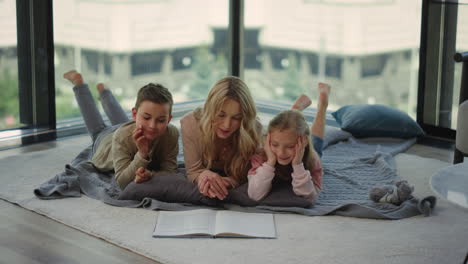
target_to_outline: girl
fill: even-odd
[[[248,194],[251,199],[255,200],[259,200],[265,197],[270,191],[273,183],[283,184],[290,181],[295,194],[315,202],[322,187],[322,180],[323,172],[320,160],[322,149],[325,126],[326,111],[328,104],[328,95],[330,90],[330,86],[323,83],[319,83],[319,100],[317,109],[317,113],[310,131],[305,119],[300,111],[307,107],[310,102],[302,105],[296,103],[300,101],[308,101],[302,96],[298,98],[292,110],[283,111],[270,121],[265,145],[263,158],[257,155],[252,158],[252,168],[249,172],[248,179]],[[310,134],[312,134],[313,146],[310,138]]]
[[[247,173],[250,167],[250,157],[256,153],[261,126],[256,117],[256,108],[248,87],[242,80],[236,77],[225,77],[217,82],[210,91],[203,107],[185,115],[181,120],[181,130],[185,164],[188,179],[197,184],[200,192],[204,195],[213,198],[224,199],[228,193],[228,189],[235,187],[246,181]]]

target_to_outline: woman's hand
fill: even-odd
[[[299,136],[295,147],[295,155],[292,161],[292,164],[295,165],[302,163],[303,155],[304,157],[305,147],[307,146],[308,142],[305,136]]]
[[[273,152],[271,148],[271,134],[269,133],[268,132],[266,141],[264,145],[264,150],[267,157],[267,164],[268,164],[273,167],[274,167],[277,161],[277,157],[276,156]]]
[[[138,128],[137,126],[133,132],[132,137],[132,138],[135,144],[136,145],[141,157],[145,159],[148,159],[149,151],[150,151],[151,143],[144,135],[143,129],[140,125]]]
[[[211,198],[217,198],[223,200],[227,196],[228,192],[227,188],[230,184],[229,182],[218,174],[209,170],[205,170],[199,175],[198,180],[198,189],[202,194]]]
[[[151,172],[142,167],[141,167],[137,169],[135,173],[135,178],[134,180],[136,184],[148,181],[151,177]]]

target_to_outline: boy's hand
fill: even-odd
[[[303,155],[304,157],[305,147],[306,147],[308,143],[307,139],[303,136],[299,136],[295,147],[295,155],[292,161],[292,164],[295,165],[302,163]]]
[[[141,167],[137,169],[135,173],[135,183],[140,183],[148,181],[151,177],[151,172],[142,167]]]
[[[275,166],[277,160],[276,156],[271,149],[271,134],[269,133],[268,132],[266,141],[264,145],[264,150],[267,157],[267,164],[268,164],[273,167]]]
[[[151,143],[144,135],[143,129],[141,126],[137,127],[136,127],[132,135],[132,138],[137,147],[141,157],[145,158],[143,159],[148,159]]]

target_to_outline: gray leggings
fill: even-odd
[[[122,108],[115,98],[110,90],[105,89],[100,93],[99,97],[104,110],[113,127],[109,127],[105,124],[103,119],[97,108],[96,104],[94,100],[87,84],[83,84],[78,86],[73,87],[74,94],[82,115],[89,134],[94,142],[95,142],[102,131],[111,131],[115,130],[114,127],[118,127],[117,125],[130,121]],[[114,128],[112,129],[105,129],[107,128]]]

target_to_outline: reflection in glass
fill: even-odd
[[[456,46],[456,52],[468,52],[468,5],[458,5],[457,25]],[[453,100],[453,105],[451,129],[456,129],[457,125],[457,119],[458,109],[460,98],[461,77],[462,69],[462,63],[457,63],[453,62],[455,63],[454,77]]]
[[[383,104],[397,108],[415,117],[416,113],[416,102],[421,20],[421,0],[365,1],[298,1],[281,1],[255,0],[245,2],[245,56],[250,58],[245,60],[244,74],[247,83],[254,93],[254,97],[278,101],[291,102],[301,93],[307,93],[314,101],[317,96],[316,86],[318,82],[326,82],[332,85],[333,89],[329,107],[332,110],[347,104]]]
[[[175,102],[204,98],[216,80],[227,74],[228,28],[229,9],[227,0],[203,0],[199,1],[183,0],[157,1],[109,1],[97,0],[92,1],[62,0],[54,2],[55,79],[56,87],[57,120],[80,116],[79,110],[75,102],[70,83],[63,79],[63,73],[73,68],[82,73],[96,97],[95,85],[101,81],[111,88],[124,109],[130,110],[133,106],[137,90],[148,82],[160,83],[168,87],[173,94]]]
[[[20,126],[19,113],[18,84],[17,44],[16,15],[16,0],[6,0],[4,1],[0,1],[0,130],[11,128],[15,128]]]

